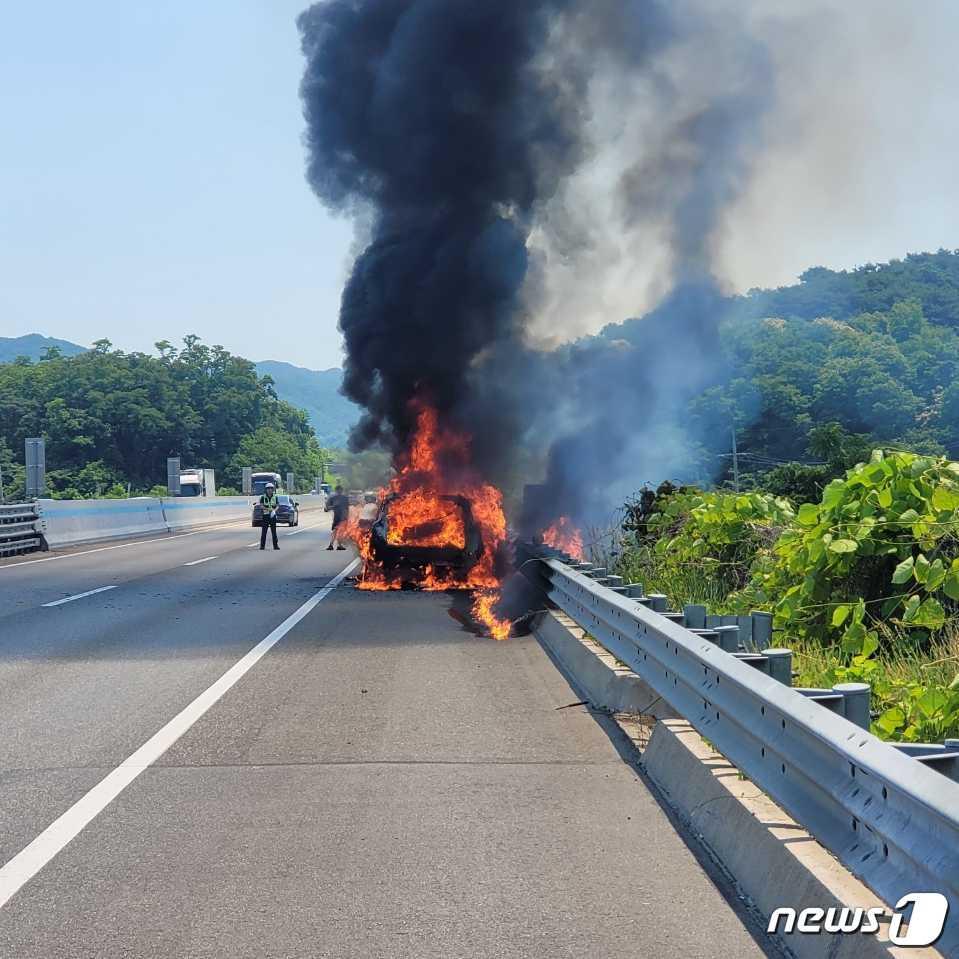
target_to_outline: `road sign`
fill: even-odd
[[[294,489],[294,474],[292,471],[286,473],[286,487],[288,493],[293,493]]]
[[[25,439],[26,490],[26,498],[35,498],[43,496],[45,492],[45,442],[43,438],[34,437]]]
[[[252,467],[244,467],[242,470],[242,491],[244,495],[252,495]]]
[[[167,460],[167,487],[169,495],[173,496],[177,496],[181,493],[180,482],[180,478],[181,462],[180,457],[169,457]]]

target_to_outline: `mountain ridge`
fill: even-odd
[[[38,361],[48,347],[57,347],[65,356],[73,356],[86,351],[88,348],[66,340],[46,336],[39,333],[31,333],[16,337],[0,337],[0,363],[7,362],[14,362],[18,357],[25,356],[32,361]]]
[[[360,408],[345,397],[339,392],[343,376],[342,369],[335,367],[324,370],[314,370],[279,360],[263,360],[255,363],[256,370],[261,376],[268,375],[273,379],[277,395],[282,399],[306,411],[321,446],[332,448],[345,448],[349,432],[360,416]]]

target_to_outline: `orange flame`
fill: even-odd
[[[390,504],[388,542],[393,545],[410,544],[427,547],[451,547],[462,549],[466,544],[466,534],[462,511],[454,501],[443,498],[432,489],[417,488],[394,499]]]
[[[506,640],[509,636],[512,624],[510,620],[498,617],[495,612],[494,608],[499,599],[499,592],[495,590],[477,592],[472,605],[472,612],[475,618],[487,626],[492,637],[497,640]]]
[[[577,560],[582,561],[585,555],[581,533],[568,516],[562,516],[541,533],[541,537],[544,544],[568,554]]]
[[[417,427],[406,456],[401,458],[389,488],[380,490],[380,501],[390,495],[387,541],[390,545],[463,548],[468,544],[462,507],[452,497],[466,498],[482,540],[482,551],[476,563],[467,571],[428,566],[416,580],[417,587],[425,590],[478,589],[472,608],[473,615],[488,627],[493,638],[504,639],[509,635],[510,623],[494,614],[500,582],[495,570],[496,556],[506,538],[506,520],[500,491],[478,477],[470,463],[470,437],[440,426],[436,410],[417,402]],[[371,531],[361,528],[352,511],[343,534],[355,543],[366,564],[358,588],[369,590],[401,589],[403,583],[388,572],[373,554]]]

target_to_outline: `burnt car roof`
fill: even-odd
[[[476,564],[483,552],[484,546],[479,527],[474,518],[469,500],[463,496],[444,495],[439,498],[458,504],[463,513],[465,540],[464,547],[448,546],[421,546],[414,544],[391,544],[388,539],[390,505],[400,494],[391,494],[382,501],[371,529],[371,552],[374,559],[381,564],[388,577],[392,572],[401,577],[414,578],[428,566],[442,567],[454,574],[461,572],[464,576]]]

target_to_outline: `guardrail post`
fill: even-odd
[[[729,653],[734,653],[738,651],[739,647],[739,627],[734,625],[722,625],[715,628],[720,648]]]
[[[773,625],[773,618],[771,613],[763,611],[752,611],[750,615],[752,622],[752,638],[754,646],[760,651],[767,650],[772,641]]]
[[[645,595],[644,584],[637,582],[635,583],[626,584],[627,595],[631,598],[640,598]]]
[[[650,601],[649,608],[656,612],[663,613],[668,610],[668,597],[664,594],[651,594],[648,598]]]
[[[696,604],[686,604],[683,609],[687,628],[694,629],[705,629],[707,609],[704,605]]]
[[[792,651],[788,649],[766,648],[764,652],[768,659],[770,676],[785,685],[791,686],[792,680]]]
[[[786,638],[771,629],[773,616],[760,610],[751,617],[753,636],[764,655],[735,656],[714,648],[733,631],[716,632],[710,625],[721,626],[721,617],[708,616],[705,630],[683,629],[654,611],[664,597],[640,597],[628,602],[574,574],[557,560],[548,560],[551,600],[638,674],[666,703],[683,716],[725,756],[886,901],[895,902],[908,890],[923,889],[944,893],[950,905],[959,904],[959,785],[959,735],[942,744],[888,744],[867,732],[870,690],[861,684],[827,689],[792,688],[793,650],[769,646]],[[941,952],[959,957],[959,925],[945,926]],[[775,683],[752,671],[760,667]]]
[[[846,718],[862,728],[868,731],[871,723],[870,712],[870,706],[871,688],[869,684],[863,683],[840,683],[833,686],[834,691],[843,694],[843,711]]]

